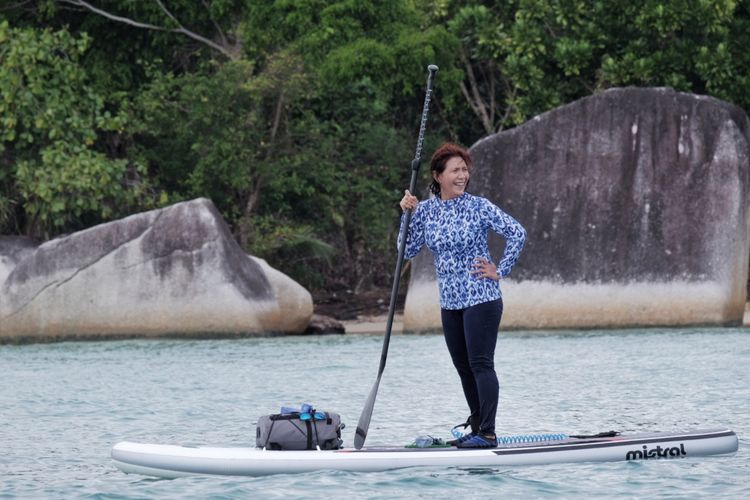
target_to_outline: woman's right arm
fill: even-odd
[[[424,210],[419,210],[418,199],[406,190],[405,194],[400,203],[401,208],[404,212],[401,217],[401,223],[397,243],[397,248],[400,248],[401,242],[401,237],[406,217],[406,210],[412,210],[413,212],[410,221],[406,241],[406,245],[404,259],[410,259],[414,257],[418,254],[425,242],[424,233],[423,215]]]

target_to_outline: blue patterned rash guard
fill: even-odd
[[[526,240],[526,231],[517,221],[485,198],[465,193],[457,197],[444,201],[436,197],[419,202],[410,222],[404,258],[410,259],[416,256],[425,244],[432,252],[439,285],[441,308],[451,310],[462,309],[481,303],[502,298],[499,283],[489,278],[481,278],[472,274],[474,259],[480,256],[492,262],[488,244],[488,231],[491,229],[506,239],[504,254],[497,267],[499,276],[507,277],[517,260]],[[403,228],[405,217],[402,213],[401,223]]]

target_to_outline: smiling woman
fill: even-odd
[[[524,245],[526,232],[518,222],[488,200],[465,192],[470,180],[471,158],[467,150],[451,143],[445,143],[435,152],[431,160],[432,182],[430,188],[435,197],[420,203],[408,190],[399,204],[404,211],[414,210],[413,221],[408,230],[405,255],[407,259],[415,257],[425,245],[433,252],[439,285],[442,326],[449,352],[461,380],[464,394],[470,410],[470,415],[465,425],[471,427],[471,432],[452,443],[460,448],[495,448],[495,417],[497,409],[499,388],[493,362],[498,330],[503,310],[502,296],[498,281],[510,273]],[[487,241],[489,229],[506,238],[507,243],[502,258],[496,266],[490,253]]]
[[[433,180],[430,186],[430,190],[434,195],[439,197],[443,200],[447,200],[460,196],[469,185],[470,175],[471,158],[466,150],[454,144],[446,143],[439,148],[434,154],[431,163]]]

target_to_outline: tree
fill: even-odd
[[[534,115],[606,88],[625,85],[670,86],[677,90],[710,94],[748,108],[748,70],[750,59],[740,40],[747,40],[748,15],[746,2],[731,0],[659,2],[655,0],[520,0],[512,2],[445,2],[446,8],[433,13],[461,42],[461,58],[465,72],[462,90],[465,100],[481,124],[485,134],[524,122]]]
[[[298,158],[309,158],[308,167],[323,173],[318,194],[322,201],[315,209],[322,220],[315,224],[338,250],[337,266],[328,272],[331,280],[358,290],[373,283],[388,284],[398,218],[396,200],[409,179],[408,163],[413,154],[413,143],[419,123],[427,65],[433,63],[441,67],[433,110],[452,106],[458,101],[457,84],[461,75],[454,67],[456,39],[443,28],[430,26],[426,17],[410,3],[394,0],[382,2],[301,0],[256,3],[251,8],[245,35],[249,56],[263,66],[264,58],[281,48],[298,54],[309,76],[310,98],[306,101],[308,113],[298,114],[292,124],[305,124],[309,141]],[[435,112],[428,128],[435,137],[443,134]],[[310,204],[297,197],[296,213],[310,213]]]
[[[233,32],[225,32],[217,19],[221,17],[228,18],[227,14],[237,7],[237,2],[227,1],[216,1],[209,4],[206,0],[202,0],[201,4],[211,22],[213,36],[205,36],[187,27],[161,0],[154,0],[127,5],[121,6],[128,10],[135,10],[142,15],[142,11],[151,11],[149,17],[154,17],[154,10],[157,17],[161,17],[162,24],[155,24],[151,21],[135,19],[98,6],[93,2],[88,2],[84,0],[55,0],[62,7],[77,7],[115,22],[125,24],[136,28],[150,30],[180,34],[208,47],[231,60],[236,60],[242,56],[242,50],[240,40],[234,36]],[[235,12],[234,18],[238,19]]]
[[[140,165],[106,155],[103,134],[120,134],[124,125],[123,115],[106,111],[104,99],[88,85],[80,60],[91,40],[85,36],[75,38],[63,31],[12,29],[6,21],[0,24],[0,155],[0,185],[4,191],[0,209],[5,227],[15,227],[29,236],[40,237],[54,235],[71,224],[84,223],[87,217],[106,219],[126,213],[137,201],[143,187]]]
[[[427,64],[440,66],[425,151],[447,138],[470,146],[481,136],[520,124],[536,114],[609,87],[619,85],[671,85],[677,89],[713,95],[748,108],[750,97],[750,19],[747,0],[510,0],[380,0],[169,1],[33,0],[0,7],[0,18],[9,21],[3,30],[0,126],[0,230],[41,235],[73,230],[118,215],[201,195],[212,198],[244,247],[311,287],[334,284],[356,289],[389,282],[399,212],[395,201],[406,184],[420,116]]]
[[[244,246],[249,243],[248,236],[241,231],[257,213],[262,193],[273,177],[287,176],[289,168],[285,163],[288,156],[294,154],[294,138],[289,134],[290,116],[299,107],[304,91],[305,75],[298,60],[293,55],[279,54],[260,75],[256,75],[252,64],[241,60],[208,66],[204,72],[183,75],[157,74],[134,105],[138,116],[136,130],[139,156],[150,165],[160,185],[177,198],[204,196],[211,197],[239,233]]]

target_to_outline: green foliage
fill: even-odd
[[[331,266],[334,257],[336,253],[334,246],[321,239],[313,227],[270,216],[258,216],[253,222],[256,238],[252,243],[252,254],[260,256],[264,256],[276,262],[283,262],[284,270],[306,286],[314,288],[324,287],[326,281],[324,269]],[[324,266],[321,271],[321,262]]]
[[[71,221],[79,219],[92,212],[105,220],[121,214],[119,204],[132,205],[137,201],[137,190],[123,189],[123,180],[127,173],[127,160],[109,160],[103,155],[85,146],[57,141],[41,150],[41,157],[39,161],[20,160],[16,167],[16,176],[18,189],[25,202],[25,210],[32,220],[39,224],[40,229],[51,231],[58,230]]]
[[[5,201],[0,208],[6,225],[10,225],[12,205],[22,205],[26,233],[35,236],[55,233],[90,214],[104,219],[127,212],[138,197],[138,167],[123,160],[111,159],[97,149],[100,135],[107,132],[117,134],[124,125],[123,116],[105,111],[104,99],[87,84],[84,70],[79,63],[90,41],[85,35],[77,39],[64,31],[13,29],[4,21],[0,26],[0,151],[2,155],[0,181]],[[126,184],[128,174],[131,182]]]
[[[278,0],[274,2],[262,2],[252,7],[246,27],[250,53],[259,60],[284,46],[299,54],[309,72],[316,75],[319,92],[324,95],[341,93],[349,85],[364,81],[374,86],[393,123],[399,127],[413,127],[418,121],[427,64],[437,64],[441,69],[437,95],[449,105],[459,102],[460,96],[457,84],[461,76],[454,63],[458,41],[441,26],[431,26],[428,18],[410,3],[399,0],[378,1],[366,0],[321,1],[317,0]]]
[[[268,260],[307,283],[319,281],[319,273],[309,271],[304,264],[311,258],[327,263],[329,254],[320,250],[331,246],[322,241],[312,226],[328,225],[329,207],[335,195],[329,187],[338,185],[335,165],[319,160],[317,139],[322,125],[306,110],[309,79],[294,54],[280,53],[268,59],[264,71],[256,74],[253,65],[245,61],[234,61],[206,68],[204,72],[184,75],[156,75],[136,104],[139,157],[149,164],[149,169],[159,174],[154,179],[169,201],[205,196],[212,199],[234,229],[241,242],[250,252]]]
[[[750,2],[744,0],[373,0],[169,1],[88,0],[90,4],[133,22],[119,22],[57,0],[16,3],[0,10],[0,67],[0,232],[22,232],[39,236],[69,231],[138,210],[205,195],[213,200],[244,247],[310,287],[389,285],[398,215],[397,202],[408,182],[423,100],[427,64],[440,66],[424,157],[446,138],[471,146],[480,136],[520,124],[539,113],[609,87],[628,85],[663,86],[716,96],[750,110]],[[423,168],[420,189],[430,176]]]
[[[288,235],[303,235],[302,242],[326,241],[339,255],[336,269],[362,283],[384,280],[376,270],[392,259],[395,210],[382,210],[384,199],[393,208],[401,187],[408,181],[410,148],[420,113],[396,112],[395,102],[403,98],[421,110],[421,102],[416,98],[424,84],[427,62],[433,62],[433,41],[444,55],[450,51],[450,38],[440,29],[423,33],[392,22],[418,18],[416,11],[404,15],[402,2],[393,2],[392,9],[379,9],[365,2],[332,2],[324,9],[311,8],[308,2],[279,3],[255,5],[256,15],[247,31],[262,38],[247,37],[269,46],[252,58],[256,63],[237,61],[207,66],[198,74],[156,76],[139,100],[139,153],[158,176],[159,186],[167,191],[171,200],[209,195],[227,218],[245,247],[313,287],[321,282],[319,277],[332,274],[330,258],[315,250],[325,246],[298,243],[300,239]],[[419,66],[408,72],[399,70],[398,63],[410,56]],[[395,45],[388,42],[389,32],[399,39]],[[321,21],[317,24],[306,21],[308,14]],[[280,225],[275,231],[268,221]]]
[[[683,91],[705,92],[709,86],[723,85],[713,77],[721,74],[717,67],[723,64],[726,68],[730,30],[736,2],[723,0],[702,2],[683,0],[663,4],[651,1],[645,1],[635,5],[623,2],[621,7],[633,21],[633,26],[626,39],[621,40],[621,49],[610,42],[605,46],[600,80],[601,84],[669,85]],[[607,16],[601,17],[609,22],[601,28],[624,28],[621,22],[612,27],[612,20]],[[706,57],[708,53],[720,56],[710,62]],[[605,6],[599,5],[600,15]]]
[[[605,88],[625,85],[670,86],[678,90],[711,94],[748,108],[748,66],[750,58],[737,40],[747,40],[748,24],[747,2],[728,0],[679,0],[668,2],[653,0],[521,0],[514,2],[495,2],[489,3],[457,2],[440,11],[441,19],[461,41],[467,80],[467,101],[488,132],[521,123],[534,115]]]
[[[134,132],[138,135],[138,157],[147,162],[159,187],[168,193],[170,201],[205,196],[214,200],[220,210],[230,217],[237,218],[242,211],[243,198],[252,187],[253,180],[262,175],[257,166],[262,154],[264,131],[257,127],[257,100],[247,88],[247,82],[252,70],[248,63],[238,62],[219,67],[214,73],[199,73],[180,76],[157,73],[135,102]]]

